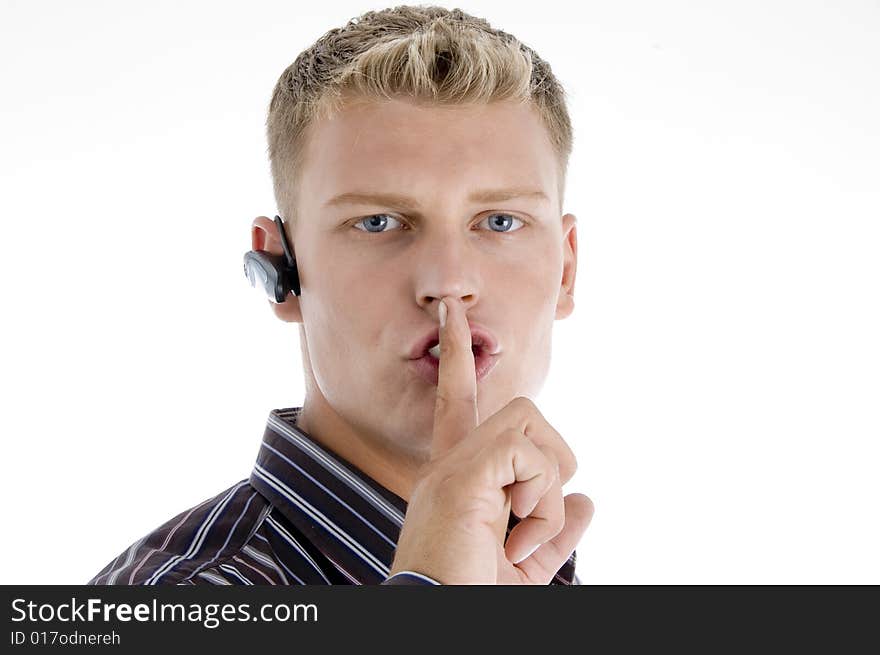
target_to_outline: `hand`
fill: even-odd
[[[593,504],[584,494],[562,495],[562,485],[572,478],[577,466],[573,452],[527,397],[517,397],[480,425],[477,403],[477,383],[469,327],[463,306],[457,298],[444,297],[447,310],[446,325],[440,327],[440,365],[430,461],[423,468],[411,494],[390,574],[405,570],[419,572],[445,584],[548,584],[573,552],[592,518]],[[510,508],[521,520],[505,539]]]

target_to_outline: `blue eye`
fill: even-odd
[[[377,214],[358,220],[355,224],[356,228],[366,232],[382,232],[386,230],[382,229],[388,224],[388,219],[398,223],[400,222],[386,214]],[[364,225],[369,226],[363,229],[359,226]]]
[[[489,221],[489,225],[492,229],[493,232],[514,232],[519,229],[513,230],[509,228],[513,221],[518,221],[524,225],[526,224],[520,219],[509,214],[492,214],[483,219],[485,221]],[[481,225],[484,221],[480,221]],[[502,228],[497,230],[494,228]]]
[[[371,216],[366,216],[355,223],[353,226],[362,232],[367,232],[378,233],[391,231],[385,229],[388,225],[388,221],[392,221],[402,228],[403,224],[395,218],[386,214],[374,214]],[[523,220],[509,214],[502,214],[491,214],[481,221],[480,225],[488,221],[489,226],[493,232],[514,232],[526,224]],[[513,227],[513,221],[519,221],[520,227]]]

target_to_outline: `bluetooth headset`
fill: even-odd
[[[256,288],[257,280],[261,283],[270,301],[276,303],[283,303],[291,291],[298,297],[301,293],[299,276],[295,257],[287,239],[281,218],[277,215],[273,218],[278,228],[284,255],[274,255],[264,250],[251,250],[244,255],[244,272],[252,287]]]

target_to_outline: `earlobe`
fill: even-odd
[[[561,320],[566,318],[572,314],[574,309],[574,299],[573,295],[563,292],[562,291],[557,303],[555,320]]]
[[[273,311],[277,318],[285,322],[294,323],[303,323],[300,303],[300,299],[291,292],[283,303],[275,303],[267,301],[272,307]]]

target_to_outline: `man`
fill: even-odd
[[[593,514],[592,502],[582,494],[561,495],[577,466],[571,450],[528,398],[539,392],[549,367],[552,323],[572,313],[577,251],[575,216],[560,214],[572,134],[562,90],[546,63],[514,38],[461,11],[434,7],[400,7],[367,14],[325,34],[283,73],[273,93],[267,124],[275,195],[285,223],[258,216],[251,228],[251,249],[279,257],[289,248],[301,288],[271,306],[280,320],[299,323],[306,389],[303,406],[271,411],[256,465],[249,478],[175,517],[130,546],[90,581],[94,584],[577,584],[574,550]]]

